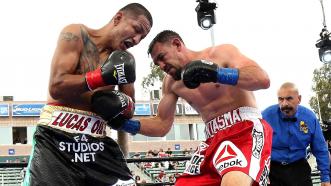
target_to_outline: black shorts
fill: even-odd
[[[33,141],[33,148],[25,178],[24,185],[57,186],[87,186],[91,185],[95,186],[112,185],[135,185],[131,174],[128,168],[122,152],[116,142],[112,139],[108,137],[94,137],[88,134],[79,134],[64,132],[64,131],[47,126],[39,125],[36,129]]]

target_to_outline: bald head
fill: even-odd
[[[290,89],[298,94],[299,94],[299,93],[298,89],[294,83],[290,82],[286,82],[284,83],[280,86],[279,91],[282,89],[288,89],[289,90]]]
[[[278,91],[278,102],[280,109],[284,115],[288,116],[289,117],[293,116],[296,112],[297,110],[297,106],[300,104],[301,100],[301,95],[299,95],[299,93],[298,89],[295,84],[290,82],[285,82],[287,83],[282,84]]]

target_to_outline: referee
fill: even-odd
[[[305,157],[306,157],[306,148],[310,145],[313,154],[316,158],[317,163],[321,176],[321,186],[330,186],[330,180],[329,173],[330,169],[329,164],[329,156],[326,142],[323,135],[319,122],[315,114],[309,109],[299,105],[301,101],[301,97],[296,86],[292,83],[287,82],[282,85],[278,91],[278,105],[273,105],[265,109],[262,113],[263,117],[273,128],[273,137],[270,172],[269,176],[270,182],[270,186],[312,186],[311,173],[311,168]]]

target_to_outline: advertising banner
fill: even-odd
[[[9,104],[0,104],[0,116],[9,116]]]
[[[45,104],[41,103],[25,103],[23,104],[13,104],[12,107],[12,116],[39,116],[41,111],[41,110]]]
[[[136,103],[135,106],[135,110],[134,115],[151,115],[151,111],[150,104],[148,103]]]

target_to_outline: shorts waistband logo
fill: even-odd
[[[205,132],[206,139],[211,137],[217,132],[225,129],[232,126],[238,122],[242,121],[242,116],[241,118],[239,109],[238,109],[231,111],[224,114],[213,119],[206,123]]]
[[[49,125],[55,128],[58,128],[62,130],[62,129],[66,131],[68,130],[72,132],[82,133],[96,135],[102,135],[104,131],[106,126],[105,121],[100,118],[70,112],[60,111],[54,111],[52,114],[52,119]]]

